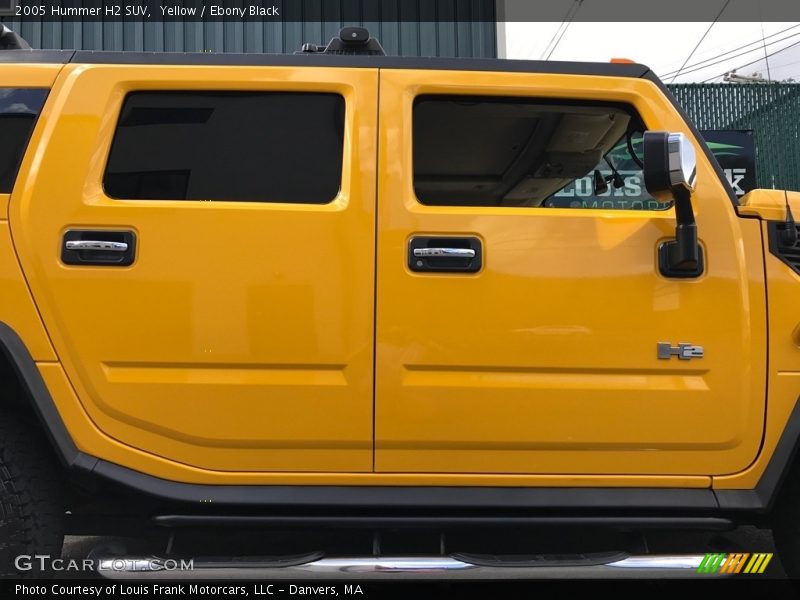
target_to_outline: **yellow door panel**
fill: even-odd
[[[87,414],[103,433],[125,444],[192,467],[222,471],[372,471],[372,392],[377,71],[373,69],[242,67],[68,65],[56,83],[35,140],[36,154],[23,168],[37,174],[12,197],[10,209],[12,231],[24,268],[57,352]],[[122,104],[128,93],[147,91],[218,92],[321,92],[341,95],[345,102],[341,189],[330,204],[295,204],[231,201],[115,200],[104,192],[103,175]],[[60,260],[65,232],[73,230],[130,230],[136,237],[135,261],[126,267],[69,265]],[[296,161],[315,161],[314,147]]]
[[[12,328],[23,341],[34,360],[55,361],[55,355],[22,273],[11,238],[8,220],[9,193],[0,193],[0,287],[3,291],[0,307],[1,320]],[[2,65],[3,78],[0,82],[0,92],[5,88],[27,88],[50,89],[63,65],[59,64],[12,64]],[[44,119],[40,118],[37,123],[40,125]]]
[[[601,209],[423,205],[415,198],[412,162],[412,109],[415,98],[423,94],[514,96],[616,102],[634,106],[649,129],[678,131],[694,138],[672,106],[649,81],[586,76],[385,70],[381,72],[378,207],[376,359],[376,470],[382,472],[625,474],[720,474],[738,471],[752,463],[761,442],[765,399],[765,306],[761,240],[758,222],[738,219],[723,188],[703,154],[698,151],[698,187],[693,200],[706,262],[705,274],[697,279],[666,279],[657,269],[657,246],[674,235],[674,209],[659,212]],[[479,240],[484,257],[477,273],[428,273],[409,270],[409,243],[420,236]],[[693,360],[658,360],[658,342],[702,344],[706,356]]]

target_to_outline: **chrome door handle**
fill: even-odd
[[[128,244],[124,242],[119,242],[95,240],[73,240],[64,242],[67,250],[76,251],[101,251],[124,252],[128,251]]]
[[[136,258],[136,233],[131,230],[121,230],[71,229],[64,233],[61,249],[61,262],[66,265],[83,266],[124,267],[132,265]]]
[[[413,255],[416,257],[445,257],[468,258],[473,258],[477,255],[474,249],[466,248],[413,248]]]

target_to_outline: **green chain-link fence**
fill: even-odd
[[[667,86],[700,129],[753,129],[756,148],[756,178],[759,187],[800,191],[800,84],[784,83],[764,84],[675,84]]]

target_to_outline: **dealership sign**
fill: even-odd
[[[649,195],[644,186],[642,169],[635,160],[642,157],[642,137],[632,139],[631,146],[636,157],[632,157],[625,140],[610,150],[608,157],[620,176],[620,183],[618,187],[609,182],[608,190],[595,194],[594,183],[594,172],[571,182],[545,202],[545,206],[572,208],[597,208],[647,210],[662,210],[668,208],[669,204],[658,202]],[[738,197],[757,187],[755,177],[755,147],[752,131],[730,130],[707,130],[701,132],[709,148],[716,158],[733,190]],[[603,160],[597,167],[597,171],[610,180],[613,173]]]
[[[755,168],[755,145],[752,131],[714,130],[700,131],[715,156],[737,196],[741,196],[757,187]]]

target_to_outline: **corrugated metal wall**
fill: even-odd
[[[8,18],[1,19],[37,49],[63,49],[195,52],[199,51],[265,53],[290,53],[300,49],[303,42],[324,44],[345,25],[365,26],[378,38],[389,55],[463,57],[497,57],[495,14],[490,3],[474,0],[406,0],[401,3],[391,0],[303,0],[283,3],[284,13],[281,20],[189,21],[166,22],[150,21],[46,21],[27,18],[23,20]],[[85,0],[69,5],[100,6],[100,1]],[[226,0],[226,6],[244,6],[244,0]],[[170,1],[161,4],[180,5],[180,0]]]
[[[756,177],[758,186],[764,188],[800,190],[800,84],[750,84],[675,84],[667,86],[700,129],[753,129],[756,151]]]

